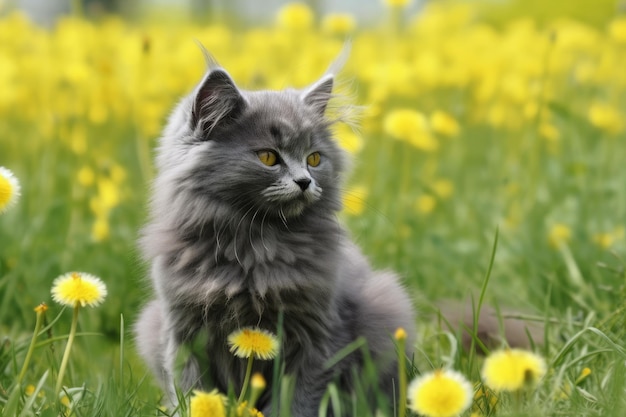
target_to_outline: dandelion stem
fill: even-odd
[[[75,338],[77,325],[79,308],[80,308],[80,303],[76,302],[73,312],[73,317],[69,334],[66,346],[60,367],[57,379],[55,390],[55,394],[57,395],[61,392],[62,383],[64,375],[66,369],[74,339]]]
[[[37,310],[35,327],[31,342],[24,361],[23,366],[17,380],[17,384],[21,384],[22,381],[28,367],[33,352],[35,348],[36,342],[37,337],[41,328],[43,321],[44,310]]]
[[[250,380],[251,375],[252,371],[252,367],[254,359],[254,354],[250,355],[248,359],[246,372],[243,384],[240,395],[237,402],[241,403],[245,397]]]
[[[398,417],[406,417],[407,392],[407,380],[406,369],[405,346],[406,339],[402,337],[397,338],[398,346],[398,364],[399,386],[399,404]]]

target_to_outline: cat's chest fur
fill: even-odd
[[[239,327],[254,325],[266,321],[274,322],[280,310],[285,314],[309,315],[315,321],[324,321],[324,315],[335,314],[333,305],[336,294],[337,275],[343,234],[334,217],[302,217],[296,222],[284,223],[279,219],[257,218],[253,220],[208,224],[197,235],[177,236],[177,243],[160,254],[155,265],[157,286],[170,302],[173,308],[180,311],[179,320],[234,330]]]

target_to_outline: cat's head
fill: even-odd
[[[181,102],[174,112],[162,138],[157,160],[159,172],[155,189],[155,201],[163,216],[184,216],[175,220],[191,226],[222,216],[256,216],[260,219],[273,217],[286,221],[302,215],[309,211],[330,212],[340,210],[340,176],[344,162],[344,155],[331,136],[330,127],[332,123],[325,115],[334,82],[334,75],[327,74],[307,89],[299,90],[291,89],[279,91],[241,91],[223,68],[215,68],[208,72],[195,91]]]

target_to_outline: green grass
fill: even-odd
[[[595,243],[594,235],[626,226],[626,149],[624,132],[610,135],[593,126],[585,116],[585,106],[599,97],[610,96],[612,89],[624,93],[619,84],[580,88],[558,74],[548,81],[563,88],[564,94],[541,103],[562,135],[556,148],[538,134],[538,119],[515,129],[496,127],[475,120],[471,115],[482,110],[461,89],[425,91],[416,102],[395,96],[384,103],[385,110],[413,104],[426,112],[442,108],[458,114],[462,132],[457,138],[440,140],[443,144],[437,153],[425,153],[374,128],[364,134],[364,149],[357,155],[347,186],[365,186],[364,211],[359,216],[340,215],[353,236],[377,268],[390,268],[400,273],[418,308],[417,322],[420,336],[408,372],[410,377],[441,367],[453,367],[478,384],[483,357],[472,350],[466,352],[458,341],[460,333],[451,334],[433,311],[436,300],[472,300],[477,309],[486,304],[502,310],[513,310],[545,326],[545,343],[535,349],[547,359],[548,372],[536,388],[517,395],[499,395],[495,407],[483,397],[476,400],[472,410],[486,416],[623,416],[626,405],[626,347],[626,242],[620,234],[609,248]],[[0,216],[0,408],[3,416],[163,416],[162,395],[134,351],[131,328],[141,305],[147,300],[146,267],[137,251],[136,238],[144,220],[152,169],[149,160],[156,141],[146,139],[138,118],[116,119],[105,125],[93,126],[81,116],[62,121],[44,138],[39,124],[21,119],[13,109],[0,108],[0,165],[13,169],[23,188],[19,204]],[[71,313],[51,301],[50,290],[53,278],[72,270],[90,272],[105,280],[110,295],[100,307],[81,310],[77,336],[65,380],[73,400],[71,409],[54,400],[53,388],[70,326]],[[97,187],[77,184],[77,172],[85,165],[93,166],[99,178],[110,176],[112,166],[123,166],[127,176],[118,186],[120,200],[109,214],[110,236],[102,241],[93,240],[91,230],[95,217],[89,201],[98,194]],[[332,384],[323,400],[332,409],[360,417],[366,416],[367,391],[375,372],[368,363],[353,398],[346,402]],[[50,304],[42,332],[21,386],[16,383],[35,327],[35,308],[41,301]],[[436,208],[427,214],[416,208],[416,200],[424,194],[435,195],[434,182],[443,177],[454,185],[451,197],[436,197]],[[70,150],[67,137],[70,126],[88,126],[89,148],[83,155]],[[281,374],[281,364],[276,362],[275,394],[283,409],[288,409],[291,381]],[[566,224],[572,235],[559,249],[549,243],[548,234],[555,223]],[[360,102],[366,102],[368,87],[358,84]],[[34,396],[24,395],[22,390],[30,384],[37,390]],[[576,383],[585,367],[592,373]]]

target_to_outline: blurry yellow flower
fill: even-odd
[[[35,391],[35,386],[31,384],[30,384],[25,387],[24,392],[27,396],[31,396]]]
[[[215,390],[209,393],[195,390],[190,400],[190,417],[226,417],[226,411],[225,407],[226,397]]]
[[[355,18],[351,15],[346,13],[333,13],[325,16],[321,23],[321,27],[323,32],[331,35],[336,35],[343,36],[347,35],[351,33],[355,30],[356,26],[356,22]]]
[[[264,415],[254,407],[249,407],[247,401],[244,401],[237,406],[236,416],[239,417],[264,417]]]
[[[585,367],[577,378],[575,382],[576,385],[580,384],[580,383],[588,377],[592,372],[590,368],[586,367]]]
[[[626,43],[626,17],[621,17],[617,18],[610,23],[609,28],[609,33],[612,39],[619,43]]]
[[[108,110],[106,106],[101,102],[94,102],[90,107],[87,114],[89,121],[97,125],[102,124],[107,121],[108,115]]]
[[[106,216],[98,215],[95,220],[92,226],[91,233],[92,239],[96,242],[100,242],[105,240],[109,238],[110,234],[110,226],[108,218]]]
[[[252,375],[251,382],[251,387],[254,389],[263,391],[266,387],[266,383],[265,379],[262,374],[258,373],[256,373]]]
[[[588,114],[589,120],[594,126],[611,134],[617,134],[622,132],[624,128],[623,116],[620,113],[616,108],[608,104],[595,102],[590,106]]]
[[[619,227],[614,230],[606,232],[597,233],[593,235],[593,242],[603,249],[607,249],[613,246],[617,240],[623,239],[624,235],[624,227]]]
[[[550,142],[557,142],[561,136],[559,130],[551,123],[544,122],[540,124],[538,129],[540,136]]]
[[[397,8],[404,7],[408,6],[411,2],[413,0],[383,0],[383,2],[386,6],[391,7],[395,7]]]
[[[115,207],[119,204],[120,200],[120,195],[119,188],[117,184],[111,180],[106,178],[103,178],[97,181],[98,195],[98,203],[102,205],[102,208],[106,209],[110,209]],[[94,212],[98,212],[95,209]]]
[[[536,101],[532,100],[534,101],[528,101],[524,106],[522,112],[525,118],[529,120],[531,120],[535,119],[539,111],[539,105]]]
[[[88,145],[87,140],[87,136],[85,128],[83,125],[78,125],[71,131],[70,138],[70,147],[73,152],[77,155],[83,155],[87,150]]]
[[[402,340],[406,340],[407,336],[407,334],[404,328],[400,327],[398,328],[397,328],[394,334],[394,338],[399,341]]]
[[[429,194],[423,194],[417,198],[415,205],[416,210],[420,213],[425,214],[429,214],[431,213],[436,209],[437,201],[435,197]]]
[[[76,272],[72,272],[60,276],[54,280],[52,290],[52,298],[57,302],[70,307],[74,307],[79,304],[83,307],[87,305],[95,307],[102,303],[107,294],[107,290],[105,284],[97,277],[88,273]]]
[[[117,184],[123,183],[127,176],[126,170],[121,166],[117,164],[115,164],[111,167],[110,172],[110,176],[112,181]]]
[[[429,417],[451,417],[459,415],[467,409],[471,404],[473,393],[472,387],[465,377],[459,373],[451,370],[438,370],[431,373],[425,374],[411,382],[408,389],[409,406],[415,413]]]
[[[458,135],[460,131],[460,128],[458,123],[454,117],[447,113],[442,111],[436,111],[431,114],[430,119],[430,124],[432,129],[435,133],[450,137],[454,137]]]
[[[70,408],[71,404],[71,400],[65,395],[63,395],[60,400],[61,404],[65,406],[66,408]]]
[[[38,306],[34,308],[34,311],[38,313],[45,313],[48,309],[48,307],[46,303],[43,302],[38,305]]]
[[[564,224],[560,223],[554,223],[550,229],[548,235],[548,241],[551,246],[555,248],[559,247],[563,244],[567,244],[571,239],[572,233],[570,227]]]
[[[454,184],[450,180],[444,179],[438,179],[433,182],[432,187],[433,191],[436,193],[439,198],[444,199],[451,197],[454,192]]]
[[[383,126],[386,133],[397,139],[403,140],[407,140],[418,131],[427,129],[428,124],[424,115],[420,112],[410,109],[397,109],[389,112],[385,117]]]
[[[314,21],[314,13],[306,3],[294,2],[293,3],[289,3],[284,6],[278,11],[277,18],[278,25],[283,28],[293,30],[306,30],[312,28]]]
[[[4,167],[0,167],[0,213],[4,212],[16,203],[20,195],[20,186],[17,179],[11,171]]]
[[[346,191],[344,195],[343,200],[344,212],[350,215],[356,216],[361,214],[364,210],[365,205],[365,201],[368,195],[367,189],[362,186],[355,186]]]
[[[415,147],[421,150],[429,152],[430,151],[434,151],[438,149],[439,145],[436,139],[427,131],[421,131],[423,132],[418,132],[409,138],[408,142]]]
[[[337,140],[339,145],[344,149],[351,154],[358,153],[363,147],[363,141],[361,137],[355,133],[351,127],[345,124],[337,124],[334,130],[334,135]]]
[[[279,347],[277,338],[271,333],[263,329],[247,327],[231,333],[228,337],[228,344],[232,353],[236,356],[243,358],[249,358],[253,356],[258,359],[265,360],[269,360],[274,358],[278,352]]]
[[[406,141],[419,149],[426,151],[432,151],[438,149],[438,143],[431,134],[427,119],[422,113],[411,109],[396,109],[388,113],[384,119],[383,126],[385,133],[397,139]]]
[[[506,349],[493,352],[486,358],[481,372],[483,380],[487,386],[496,391],[516,391],[528,385],[532,385],[542,378],[546,372],[546,365],[544,359],[532,352],[518,349]]]
[[[486,387],[478,383],[475,386],[476,390],[473,397],[474,403],[472,409],[477,409],[483,411],[489,411],[487,410],[495,411],[498,401],[498,397],[490,390]]]
[[[93,170],[89,167],[88,166],[84,166],[78,171],[77,176],[78,183],[82,186],[85,187],[91,186],[94,183],[95,179],[95,174]]]

